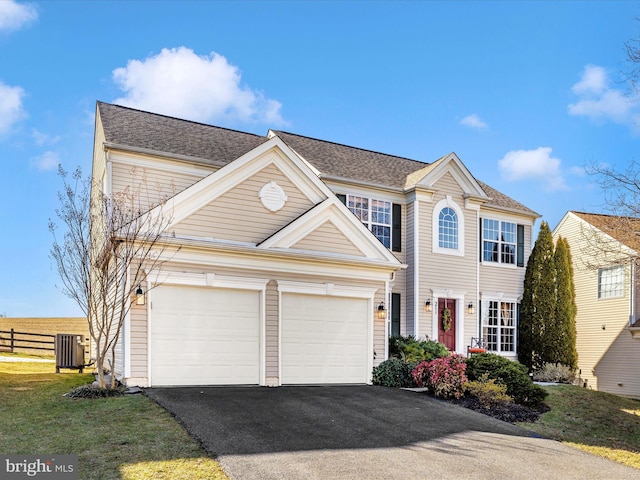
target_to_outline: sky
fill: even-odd
[[[96,100],[263,135],[271,128],[426,162],[455,151],[474,176],[539,213],[553,230],[567,210],[606,212],[603,191],[586,167],[605,164],[622,170],[640,158],[640,102],[632,97],[626,78],[631,66],[626,60],[625,43],[640,39],[640,3],[628,1],[429,1],[421,2],[351,1],[203,1],[0,1],[0,226],[0,315],[15,317],[81,316],[81,309],[61,293],[59,278],[49,255],[53,239],[47,225],[55,216],[61,184],[56,168],[91,170]]]

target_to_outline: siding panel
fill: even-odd
[[[141,210],[146,210],[171,197],[199,181],[202,177],[191,174],[185,174],[156,169],[134,167],[122,163],[112,162],[112,186],[113,192],[127,192],[135,194],[139,200]]]
[[[175,232],[179,234],[245,242],[258,243],[295,219],[312,207],[313,203],[274,165],[270,165],[231,190],[222,195],[199,211],[192,215],[175,226]],[[276,181],[285,192],[288,198],[283,208],[277,212],[271,212],[263,206],[258,196],[260,189],[270,181]]]
[[[363,252],[350,241],[331,221],[327,221],[322,225],[291,247],[297,249],[354,255],[355,256],[364,256]]]

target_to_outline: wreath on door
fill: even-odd
[[[442,314],[442,327],[445,332],[446,332],[450,331],[452,327],[452,323],[451,312],[449,308],[444,308]]]

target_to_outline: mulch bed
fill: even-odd
[[[540,416],[550,410],[550,407],[545,404],[535,407],[529,407],[510,402],[503,403],[494,405],[489,408],[485,408],[476,398],[468,397],[464,397],[457,400],[451,400],[453,403],[506,422],[512,423],[527,422],[532,423],[537,421]]]

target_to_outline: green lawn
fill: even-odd
[[[56,375],[53,363],[0,362],[0,451],[4,454],[77,454],[79,458],[79,479],[185,479],[228,480],[218,463],[207,456],[203,450],[169,414],[143,395],[130,395],[106,399],[69,399],[62,394],[93,380],[91,375],[68,371]]]
[[[526,423],[521,426],[547,437],[555,439],[594,454],[602,456],[636,468],[640,469],[640,401],[569,385],[544,387],[550,393],[545,401],[552,409],[544,414],[539,421],[533,424]]]

